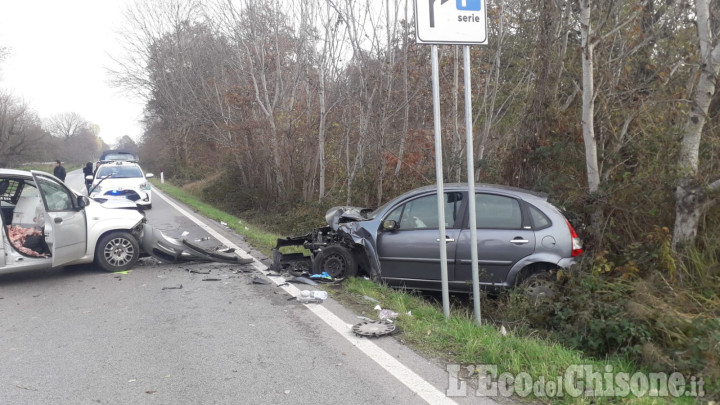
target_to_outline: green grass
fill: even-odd
[[[562,376],[571,365],[592,365],[595,371],[603,371],[605,366],[611,366],[614,372],[626,372],[630,374],[641,371],[631,362],[619,357],[601,360],[588,357],[579,351],[566,348],[548,339],[517,334],[510,330],[503,336],[495,325],[475,325],[472,310],[465,306],[452,307],[450,319],[445,319],[441,305],[414,294],[392,288],[361,278],[352,278],[339,285],[326,286],[337,300],[359,313],[371,318],[376,318],[376,311],[372,308],[377,304],[364,297],[374,298],[384,308],[400,313],[396,322],[402,333],[396,336],[404,343],[427,356],[444,364],[478,365],[482,364],[497,365],[499,375],[506,372],[514,375],[523,372],[528,373],[536,382],[539,376],[554,380],[556,376]],[[243,236],[257,249],[269,255],[279,235],[267,232],[200,201],[192,195],[168,183],[161,184],[154,178],[153,183],[156,187],[193,208],[208,218],[223,222]],[[543,401],[558,403],[626,403],[639,404],[692,403],[691,398],[611,397],[574,398],[567,396],[560,398],[537,398]],[[467,390],[472,397],[474,387]]]

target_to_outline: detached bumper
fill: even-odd
[[[144,251],[150,255],[163,262],[200,261],[218,262],[232,264],[249,264],[254,262],[255,258],[243,258],[234,253],[226,253],[218,251],[212,251],[197,245],[185,239],[172,238],[164,234],[160,231],[147,224],[144,224],[143,235],[140,242]]]

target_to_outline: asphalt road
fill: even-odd
[[[172,237],[188,231],[188,237],[209,246],[225,244],[215,236],[219,235],[259,259],[255,264],[241,266],[209,263],[163,264],[152,258],[144,258],[127,274],[104,273],[94,265],[72,266],[61,269],[0,275],[0,404],[17,404],[358,404],[489,403],[483,398],[447,398],[448,378],[444,365],[425,360],[390,336],[371,341],[351,335],[350,326],[360,320],[331,298],[322,304],[303,304],[291,299],[294,287],[278,287],[276,283],[254,284],[256,276],[266,280],[262,255],[250,248],[238,235],[207,219],[207,227],[201,227],[155,194],[148,221]],[[83,177],[72,171],[66,181],[72,185]]]

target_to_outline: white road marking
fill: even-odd
[[[350,332],[350,328],[343,320],[323,306],[314,304],[305,304],[307,308],[352,344],[423,399],[430,404],[452,405],[456,403],[435,387],[368,339],[361,338]],[[199,219],[189,213],[154,188],[153,192],[182,214],[191,220],[229,248],[233,248],[237,252],[242,252],[242,256],[253,257]],[[268,267],[254,258],[253,266],[265,275],[277,285],[286,284],[280,287],[292,296],[297,297],[301,291],[294,285],[285,283],[284,277],[268,276]]]

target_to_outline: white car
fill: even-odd
[[[143,208],[149,210],[152,206],[152,197],[151,186],[147,179],[153,177],[152,173],[144,174],[138,163],[123,161],[105,163],[98,167],[94,176],[87,176],[86,180],[93,180],[89,190],[89,197],[96,200],[118,199],[118,198],[131,200]]]
[[[0,233],[0,273],[11,271],[45,269],[68,265],[94,262],[104,270],[112,272],[126,270],[132,267],[141,255],[151,255],[164,262],[191,260],[214,261],[235,264],[245,264],[253,262],[253,258],[242,258],[235,254],[218,251],[208,251],[185,240],[170,238],[147,224],[145,216],[132,201],[124,199],[108,199],[102,203],[75,193],[56,177],[44,172],[0,169],[0,223],[3,229]]]

